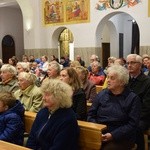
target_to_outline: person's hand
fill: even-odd
[[[102,141],[104,142],[111,141],[113,137],[112,136],[110,133],[105,133],[107,134],[102,134]]]

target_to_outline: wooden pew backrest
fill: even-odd
[[[25,111],[25,117],[24,115],[25,119],[24,118],[25,126],[25,132],[30,133],[31,128],[36,116],[36,113],[28,111]]]
[[[102,135],[101,131],[104,129],[106,129],[106,125],[91,123],[92,122],[78,121],[78,124],[80,128],[80,132],[79,143],[80,150],[100,150],[101,146],[102,143],[100,142],[102,141],[101,136],[102,138],[101,133]],[[36,113],[27,111],[25,113],[25,130],[28,134],[30,132],[32,125],[36,116]]]
[[[0,140],[0,150],[31,150],[31,149],[21,146],[7,142],[3,141]]]
[[[100,150],[102,143],[102,135],[101,131],[107,128],[106,127],[106,126],[101,124],[97,124],[89,122],[82,121],[78,121],[78,124],[80,128],[79,146],[81,150]]]

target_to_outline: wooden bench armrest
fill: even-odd
[[[0,140],[0,150],[31,150],[31,149],[21,146],[7,142],[3,141]]]
[[[88,128],[86,129],[91,129],[96,131],[100,131],[99,132],[107,128],[106,125],[94,123],[91,122],[81,121],[78,120],[78,125],[81,127]]]
[[[24,118],[25,126],[25,132],[30,133],[30,131],[32,127],[32,125],[35,119],[37,113],[32,112],[28,111],[25,111],[24,117],[25,119]]]

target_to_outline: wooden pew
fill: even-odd
[[[100,150],[102,143],[102,135],[101,131],[107,128],[105,127],[107,126],[100,124],[99,124],[88,122],[82,121],[78,121],[78,124],[80,128],[80,132],[79,143],[80,150]]]
[[[3,141],[0,140],[0,150],[31,150],[31,149],[21,146],[7,142]]]
[[[31,128],[36,116],[36,113],[28,111],[25,111],[25,116],[23,117],[25,117],[24,121],[25,125],[25,132],[30,133]]]
[[[102,141],[101,138],[101,131],[104,129],[106,129],[106,126],[105,125],[97,124],[89,122],[82,121],[78,121],[78,124],[80,128],[80,132],[79,143],[80,150],[100,150],[101,146],[102,143],[100,142]],[[32,126],[32,124],[36,116],[36,113],[31,112],[27,111],[25,113],[25,130],[28,134],[29,133]]]
[[[144,132],[144,136],[145,146],[145,150],[149,150],[149,142],[150,144],[149,140],[150,134],[150,129],[148,129],[148,130]]]

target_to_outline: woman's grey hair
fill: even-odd
[[[30,71],[30,67],[28,62],[18,62],[16,66],[20,65],[23,69],[24,71],[29,72]]]
[[[101,63],[97,61],[93,61],[95,62],[92,62],[91,66],[95,65],[99,68],[101,68]]]
[[[41,86],[41,89],[43,93],[48,93],[53,96],[53,100],[56,104],[57,105],[55,109],[55,110],[59,108],[70,108],[72,105],[72,96],[73,92],[71,86],[70,86],[66,83],[58,79],[51,79],[45,82],[44,80]]]
[[[140,55],[134,54],[130,54],[127,56],[127,60],[129,57],[132,58],[130,57],[135,58],[136,62],[138,62],[142,64],[142,57]]]
[[[113,62],[115,62],[116,59],[117,58],[112,56],[107,59],[110,60]]]
[[[107,69],[107,73],[108,75],[110,71],[110,73],[115,73],[120,81],[124,84],[122,85],[127,85],[129,80],[129,75],[128,71],[125,67],[120,65],[115,64],[113,65]]]
[[[49,63],[49,67],[53,67],[51,68],[55,69],[55,70],[59,76],[60,72],[60,69],[61,71],[60,67],[59,63],[58,63],[54,61]]]
[[[1,67],[1,71],[7,71],[11,73],[12,75],[16,76],[17,75],[17,71],[15,67],[9,64],[5,64]]]
[[[18,76],[18,78],[20,78],[24,79],[29,82],[31,83],[29,84],[34,84],[37,79],[36,75],[32,73],[28,72],[20,72]]]

